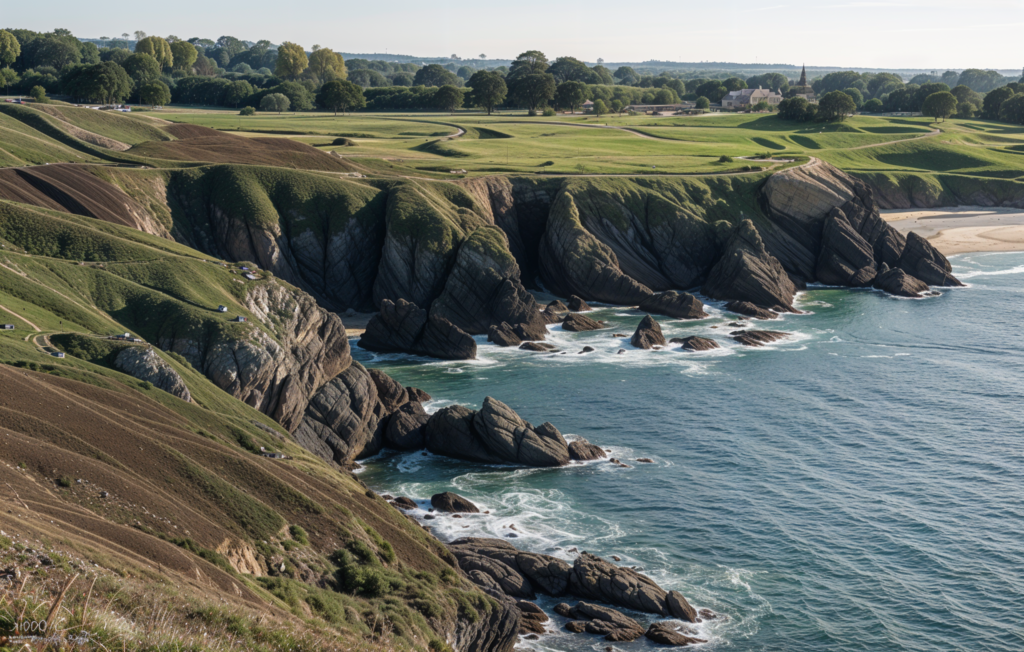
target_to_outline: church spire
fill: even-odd
[[[807,86],[806,67],[804,63],[798,85],[802,87]]]

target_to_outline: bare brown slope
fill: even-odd
[[[160,142],[151,141],[133,147],[130,152],[135,155],[167,160],[262,165],[324,171],[348,171],[350,167],[340,159],[320,151],[308,145],[284,138],[246,138],[194,125],[183,125],[179,124],[163,128],[179,140]]]
[[[108,183],[89,173],[86,168],[73,164],[58,164],[24,168],[0,170],[0,199],[8,200],[90,217],[126,226],[157,235],[167,236],[166,230],[150,216],[146,209],[116,186]]]

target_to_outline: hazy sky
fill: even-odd
[[[114,36],[139,29],[151,34],[214,38],[227,34],[246,40],[296,41],[309,49],[314,43],[343,52],[384,52],[417,55],[510,58],[527,49],[540,49],[550,57],[569,55],[590,61],[642,61],[650,59],[681,61],[720,61],[901,68],[1021,68],[1024,56],[1019,45],[1024,21],[1024,0],[896,0],[892,2],[845,0],[525,0],[360,0],[239,1],[181,0],[162,2],[55,0],[0,0],[2,25],[46,31],[63,26],[84,37]]]

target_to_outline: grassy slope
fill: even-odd
[[[145,117],[136,115],[67,106],[49,105],[32,105],[28,106],[82,129],[124,143],[132,145],[148,141],[162,141],[171,139],[170,135],[159,127],[155,121]]]

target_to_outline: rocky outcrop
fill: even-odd
[[[741,330],[730,333],[733,339],[742,345],[754,347],[760,347],[784,338],[789,334],[782,332],[758,330]]]
[[[426,448],[436,454],[486,463],[511,464],[540,467],[566,465],[569,460],[568,445],[557,429],[548,422],[535,427],[521,418],[508,406],[488,396],[479,411],[474,412],[461,406],[449,406],[432,415],[426,426]]]
[[[519,600],[516,605],[520,612],[521,616],[521,634],[543,634],[546,630],[544,623],[548,622],[549,618],[545,612],[537,605],[531,602]]]
[[[911,298],[918,298],[930,288],[922,281],[908,274],[902,269],[898,268],[889,270],[887,266],[883,265],[882,269],[874,281],[874,287],[896,296]]]
[[[385,415],[379,400],[376,386],[368,373],[359,363],[353,363],[350,367],[326,384],[310,401],[303,419],[293,435],[300,445],[326,460],[332,460],[340,465],[348,465],[359,457],[378,452],[383,444],[380,430],[381,420]]]
[[[516,332],[514,328],[506,322],[502,322],[501,324],[491,325],[488,331],[488,341],[492,342],[503,347],[511,347],[520,345],[523,341]]]
[[[678,319],[700,319],[708,317],[700,300],[688,293],[671,290],[650,296],[639,304],[638,308],[642,311],[666,316]]]
[[[577,461],[591,461],[607,457],[605,451],[600,447],[590,443],[585,439],[579,438],[569,443],[568,447],[570,458]]]
[[[425,447],[425,426],[429,418],[421,403],[414,400],[399,407],[391,414],[383,434],[383,447],[398,450],[418,450]]]
[[[451,513],[479,513],[477,506],[467,499],[459,495],[452,492],[445,492],[436,494],[431,497],[431,504],[433,508],[440,512]]]
[[[622,642],[634,641],[644,635],[644,629],[639,623],[618,611],[603,606],[585,602],[580,602],[572,607],[564,603],[558,605],[554,608],[555,612],[564,617],[573,619],[564,627],[568,630],[578,633],[584,632],[592,634],[602,635],[607,641]]]
[[[449,548],[458,559],[462,555],[471,554],[485,557],[498,561],[521,575],[534,589],[548,595],[557,596],[564,595],[568,589],[572,567],[565,562],[552,556],[519,550],[507,542],[500,539],[470,538],[461,538],[450,543]]]
[[[570,313],[562,323],[563,330],[574,332],[581,332],[601,329],[603,327],[600,323],[581,314],[577,313]]]
[[[114,365],[117,369],[140,380],[149,382],[154,386],[171,394],[187,402],[192,402],[191,395],[184,381],[174,368],[160,357],[153,349],[146,347],[134,347],[130,346],[122,349],[115,358]]]
[[[454,360],[476,358],[476,344],[472,337],[444,318],[431,315],[411,302],[400,299],[396,302],[384,299],[381,304],[379,313],[371,318],[364,333],[359,342],[359,347],[378,352],[408,352],[431,357]]]
[[[778,260],[767,251],[757,230],[750,220],[744,220],[733,233],[726,245],[723,255],[711,270],[702,291],[707,296],[714,299],[747,301],[758,306],[780,311],[793,312],[792,302],[797,289]]]
[[[820,251],[815,271],[818,281],[827,285],[835,285],[857,287],[869,285],[877,274],[873,249],[870,244],[853,229],[843,212],[838,208],[833,208],[824,221]]]
[[[557,347],[553,344],[541,342],[524,342],[517,348],[535,352],[548,352],[557,350]]]
[[[632,345],[638,348],[647,349],[664,346],[666,341],[663,335],[659,324],[649,314],[641,320],[631,339]]]
[[[631,569],[614,565],[586,552],[582,552],[575,562],[570,576],[569,591],[573,595],[596,600],[617,606],[643,612],[661,615],[669,615],[667,600],[667,592],[649,578]]]
[[[951,274],[952,267],[948,260],[923,237],[912,232],[907,235],[906,245],[898,262],[899,268],[928,285],[935,286],[962,286],[963,284]]]
[[[585,300],[578,296],[574,295],[568,301],[567,310],[574,312],[584,312],[593,310]],[[561,301],[556,303],[561,304]]]
[[[517,601],[502,594],[492,596],[496,601],[496,605],[493,609],[479,611],[479,619],[459,618],[450,639],[451,647],[455,650],[498,652],[512,652],[519,639],[522,617]]]
[[[706,351],[720,348],[719,344],[714,340],[697,336],[689,336],[684,338],[674,338],[669,342],[681,344],[681,349],[685,351]]]
[[[682,594],[677,591],[670,591],[666,597],[666,604],[670,615],[692,623],[700,622],[697,611],[688,602]]]
[[[724,307],[728,311],[763,320],[776,319],[780,316],[773,311],[758,307],[749,302],[741,301],[730,301]]]
[[[656,643],[663,645],[680,647],[692,644],[706,643],[707,640],[685,635],[680,632],[676,624],[669,621],[660,621],[651,624],[645,634],[648,639]]]

